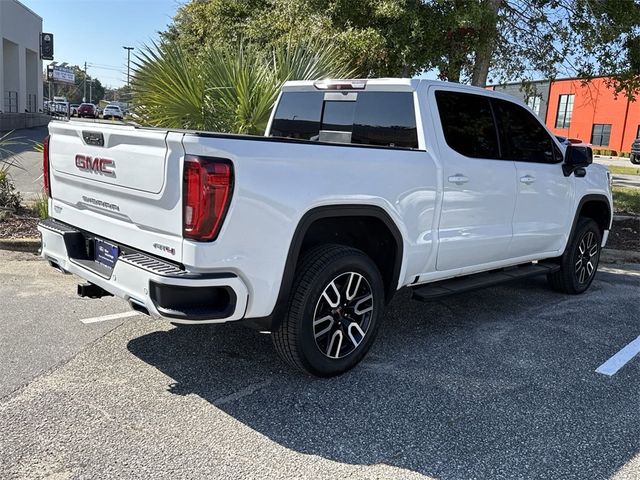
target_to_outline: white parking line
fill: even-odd
[[[85,324],[97,323],[99,322],[111,320],[120,319],[131,317],[139,315],[139,312],[134,311],[125,312],[121,313],[108,315],[97,317],[82,319],[80,321]]]
[[[619,351],[597,369],[596,372],[609,376],[613,375],[617,372],[636,355],[640,352],[640,336],[634,340]]]

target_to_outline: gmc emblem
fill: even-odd
[[[115,177],[115,162],[110,159],[90,156],[81,154],[77,154],[75,157],[75,164],[78,169],[111,177]]]

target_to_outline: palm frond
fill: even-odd
[[[305,80],[327,78],[346,78],[354,75],[354,70],[343,62],[341,53],[329,43],[316,40],[305,43],[287,43],[274,46],[267,50],[242,41],[232,48],[217,47],[208,49],[200,59],[195,59],[176,45],[167,43],[153,44],[142,51],[134,62],[134,74],[132,84],[135,101],[135,113],[144,122],[155,126],[239,133],[260,134],[264,131],[282,84],[288,80]]]

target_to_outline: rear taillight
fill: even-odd
[[[233,169],[231,163],[222,159],[186,155],[184,165],[183,206],[183,237],[203,241],[209,241],[215,239],[222,224],[230,200],[233,187]]]
[[[44,190],[49,198],[51,198],[50,169],[49,160],[49,144],[50,136],[46,136],[43,142],[43,178]]]

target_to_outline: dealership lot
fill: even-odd
[[[640,356],[631,359],[611,377],[594,371],[640,334],[640,267],[629,265],[604,266],[587,295],[572,297],[550,291],[541,277],[426,304],[408,302],[408,293],[400,293],[389,308],[376,344],[363,364],[342,377],[326,380],[307,378],[285,367],[275,355],[268,336],[236,326],[181,328],[141,316],[100,320],[104,316],[127,311],[124,303],[116,299],[89,300],[74,298],[75,279],[53,271],[32,255],[0,252],[0,325],[2,329],[0,412],[0,471],[10,478],[177,478],[586,478],[632,479],[640,476]]]

